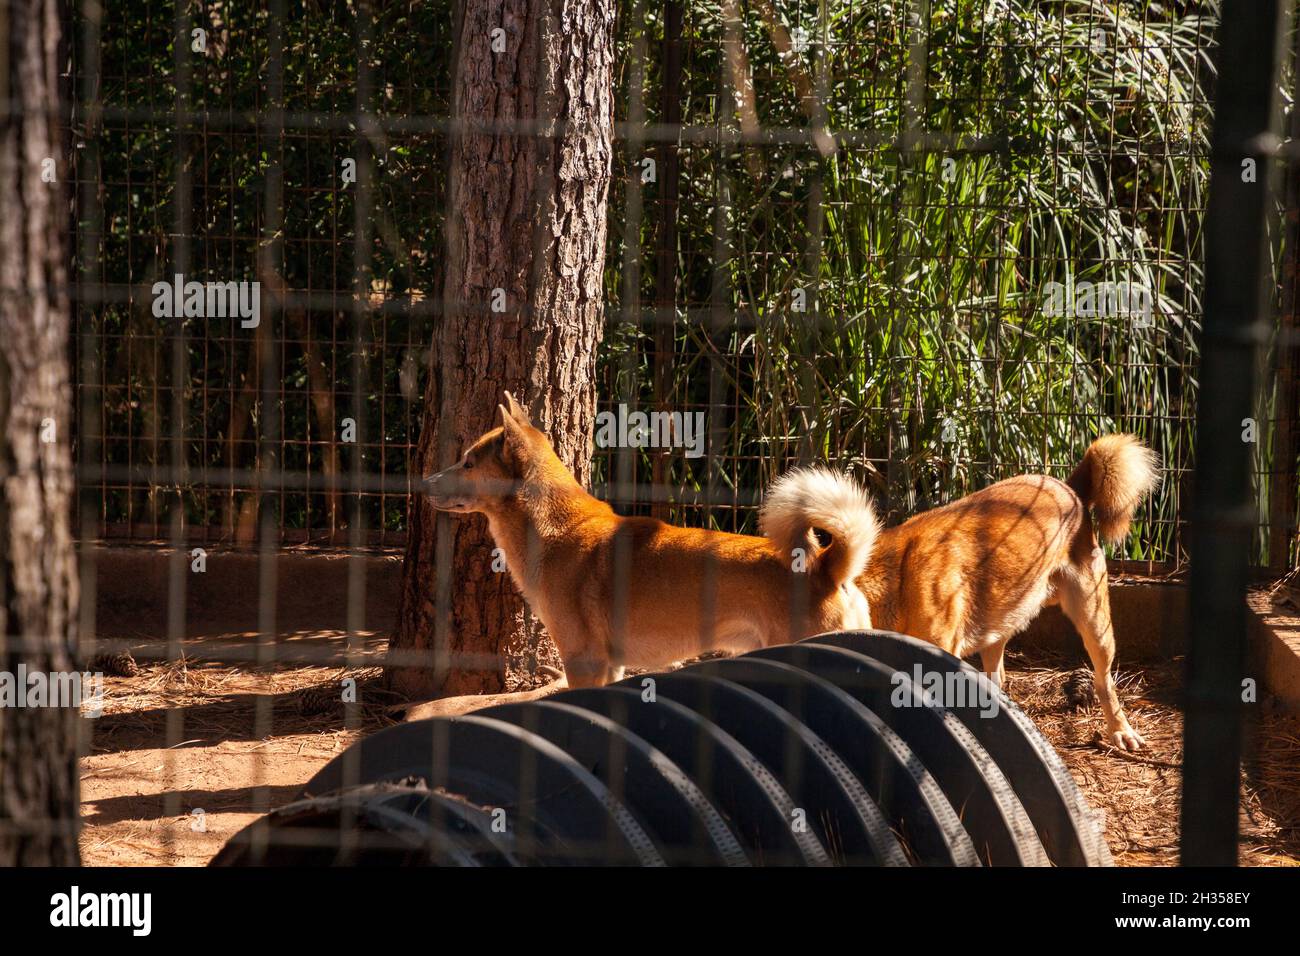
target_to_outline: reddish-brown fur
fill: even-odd
[[[434,507],[453,512],[483,512],[495,543],[503,550],[510,574],[560,650],[570,687],[599,685],[621,676],[622,666],[657,667],[713,649],[740,651],[802,638],[825,630],[869,626],[866,604],[852,579],[865,560],[876,521],[862,497],[856,524],[831,513],[815,526],[793,520],[809,509],[792,500],[773,519],[806,554],[806,573],[797,573],[790,547],[765,538],[677,527],[650,518],[618,516],[610,506],[586,493],[556,455],[544,434],[532,426],[524,410],[507,394],[508,407],[500,408],[502,424],[472,443],[458,464],[425,480]],[[799,498],[804,487],[795,481],[785,496]],[[830,538],[828,526],[849,532],[842,538]]]
[[[1005,480],[948,505],[917,516],[878,535],[868,566],[857,581],[868,598],[873,626],[926,639],[959,657],[979,652],[985,672],[1002,680],[1005,644],[1037,615],[1043,606],[1057,601],[1079,632],[1093,666],[1095,687],[1106,719],[1108,740],[1117,747],[1137,751],[1144,743],[1125,717],[1111,673],[1115,645],[1108,598],[1106,561],[1097,539],[1116,540],[1126,535],[1133,511],[1155,483],[1154,456],[1130,435],[1109,435],[1095,441],[1067,483],[1045,476],[1023,476]]]
[[[921,637],[960,657],[979,652],[985,671],[1002,680],[1004,646],[1048,604],[1059,602],[1085,641],[1111,744],[1134,751],[1144,743],[1123,714],[1111,672],[1114,654],[1105,558],[1098,541],[1123,538],[1136,506],[1156,483],[1155,457],[1130,435],[1109,435],[1095,441],[1066,483],[1046,476],[1022,476],[1005,481],[877,534],[874,515],[830,476],[796,475],[776,488],[763,517],[770,539],[676,527],[648,518],[623,517],[584,491],[509,395],[500,425],[473,443],[457,465],[425,480],[434,505],[450,512],[483,512],[514,580],[559,647],[570,687],[599,685],[621,676],[622,666],[656,667],[712,649],[740,651],[836,629],[875,626]],[[807,554],[806,574],[793,572],[790,544]],[[847,578],[866,562],[854,588]]]

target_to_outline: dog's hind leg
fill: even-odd
[[[1061,608],[1079,632],[1092,664],[1095,689],[1106,720],[1108,743],[1120,749],[1132,752],[1141,749],[1145,743],[1140,735],[1132,729],[1123,711],[1111,671],[1115,653],[1115,645],[1108,593],[1108,577],[1099,548],[1086,568],[1076,564],[1059,574],[1057,582]]]

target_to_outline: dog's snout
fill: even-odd
[[[445,485],[455,469],[455,465],[454,467],[425,475],[423,479],[423,483],[427,490],[433,491]]]

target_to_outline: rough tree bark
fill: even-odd
[[[442,317],[435,335],[421,438],[415,466],[426,472],[452,464],[466,443],[491,428],[504,388],[516,392],[582,483],[589,480],[596,383],[596,354],[603,327],[602,273],[605,255],[606,209],[612,159],[614,0],[465,0],[458,24]],[[440,516],[417,497],[411,502],[402,599],[387,677],[390,688],[415,698],[502,690],[506,650],[539,638],[508,575],[493,571],[492,544],[482,517]]]
[[[72,425],[68,359],[69,308],[65,256],[67,211],[61,184],[42,181],[51,158],[61,181],[63,152],[58,148],[58,47],[60,24],[56,0],[14,0],[0,7],[0,191],[0,671],[15,675],[21,662],[29,672],[68,672],[73,668],[78,583],[71,525],[73,478],[69,439]],[[0,865],[69,865],[78,863],[77,710],[70,707],[0,708]]]

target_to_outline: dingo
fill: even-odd
[[[854,582],[866,565],[879,526],[866,492],[845,477],[822,469],[801,469],[781,477],[760,512],[764,538],[677,527],[650,518],[618,516],[610,506],[585,492],[509,392],[497,426],[471,444],[457,464],[423,480],[433,507],[449,512],[483,512],[516,584],[559,648],[570,688],[600,685],[621,677],[624,665],[651,669],[713,649],[740,651],[796,640],[826,631],[871,626],[867,602]]]
[[[1040,475],[1011,478],[878,533],[869,564],[857,580],[867,597],[874,626],[925,639],[960,657],[979,652],[985,672],[1002,681],[1005,643],[1035,618],[1043,606],[1057,602],[1079,632],[1092,663],[1095,688],[1106,720],[1108,741],[1118,749],[1139,750],[1144,743],[1123,714],[1111,672],[1115,646],[1109,606],[1106,561],[1097,539],[1116,543],[1127,535],[1134,510],[1158,482],[1157,457],[1133,435],[1113,434],[1094,440],[1067,482]]]

